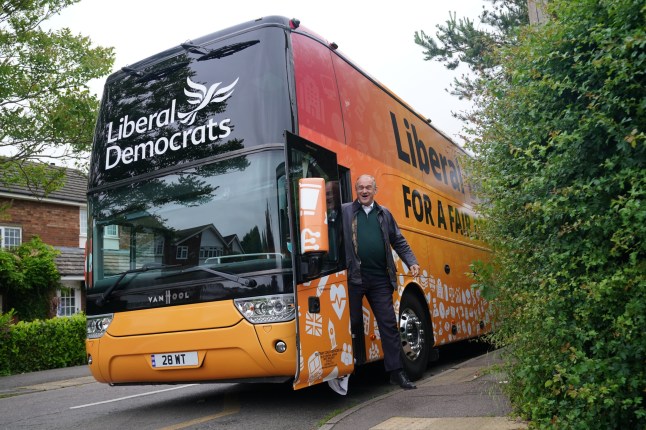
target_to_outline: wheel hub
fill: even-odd
[[[416,360],[422,352],[425,341],[425,335],[422,323],[419,317],[410,309],[405,309],[400,316],[399,327],[401,343],[406,357],[412,361]]]

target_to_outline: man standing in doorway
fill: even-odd
[[[394,290],[396,286],[396,268],[392,254],[391,247],[406,264],[414,277],[419,274],[419,265],[410,247],[389,210],[374,201],[377,185],[374,177],[366,174],[359,176],[355,184],[357,198],[354,202],[343,204],[342,211],[345,251],[348,269],[350,314],[353,337],[363,332],[362,298],[366,296],[377,321],[384,353],[384,368],[390,375],[390,382],[405,389],[413,389],[417,387],[411,382],[403,369],[400,352],[401,342],[392,300]]]

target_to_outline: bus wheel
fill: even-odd
[[[402,360],[404,369],[411,380],[416,380],[422,377],[428,363],[430,351],[432,347],[431,341],[432,335],[427,315],[419,300],[413,294],[405,294],[402,299],[400,305],[400,310],[399,329],[402,348]]]

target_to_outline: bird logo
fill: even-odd
[[[188,98],[188,103],[194,105],[198,105],[192,110],[184,113],[180,112],[177,113],[181,123],[189,125],[192,125],[198,112],[212,102],[221,102],[229,98],[232,94],[235,86],[238,82],[239,78],[229,85],[218,89],[222,82],[215,83],[208,88],[204,85],[194,82],[187,76],[187,84],[190,89],[186,88],[185,87],[184,92]]]

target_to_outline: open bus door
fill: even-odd
[[[350,374],[354,368],[350,322],[347,276],[343,255],[341,235],[341,212],[337,162],[335,153],[287,132],[287,159],[290,200],[293,208],[292,231],[292,242],[295,255],[296,278],[295,282],[298,362],[293,389],[299,389]]]

